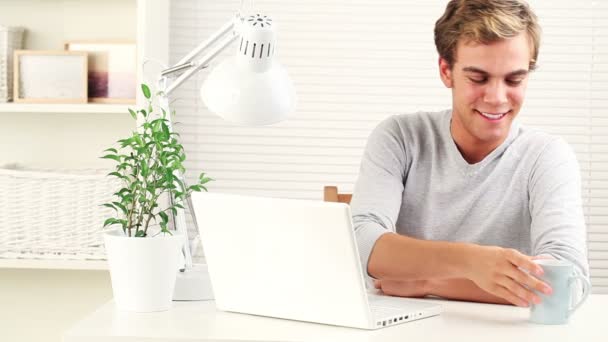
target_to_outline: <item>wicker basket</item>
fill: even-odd
[[[0,26],[0,102],[7,102],[11,100],[13,95],[13,51],[16,50],[21,49],[23,44],[23,36],[24,28]]]
[[[102,173],[87,171],[56,171],[5,169],[0,169],[0,252],[0,258],[54,259],[73,260],[105,260],[105,254],[102,233],[102,227],[104,220],[113,214],[113,210],[100,206],[112,199],[112,193],[118,189],[118,181]]]

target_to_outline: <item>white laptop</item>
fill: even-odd
[[[392,297],[369,293],[366,289],[352,224],[350,208],[347,204],[305,200],[282,199],[204,192],[191,195],[218,310],[365,329],[375,329],[438,315],[442,307],[433,301]]]

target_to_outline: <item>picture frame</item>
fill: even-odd
[[[14,50],[14,57],[13,100],[18,103],[87,103],[87,72],[88,68],[87,53],[57,50]]]
[[[63,43],[65,51],[80,51],[88,53],[88,94],[89,102],[102,103],[131,104],[135,103],[136,89],[136,44],[131,41],[72,41]]]

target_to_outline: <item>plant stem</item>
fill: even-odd
[[[128,228],[128,236],[131,237],[131,232],[133,225],[133,215],[137,216],[136,207],[137,209],[137,201],[139,200],[138,193],[135,188],[134,190],[133,188],[133,196],[132,209],[129,216],[128,223],[129,221]],[[139,169],[139,167],[136,161],[135,164],[134,171],[133,175],[134,179],[135,182],[138,178],[137,176],[139,172],[138,167]],[[136,229],[136,235],[137,233],[137,228]],[[135,225],[137,226],[137,222]]]
[[[152,215],[153,207],[154,204],[163,193],[162,191],[161,191],[150,199],[150,208],[148,212],[149,216],[147,221],[144,227],[144,234],[147,235],[147,231],[149,226],[149,223],[153,216],[155,216],[156,215]],[[157,182],[161,179],[159,178],[155,178],[153,183],[156,190],[156,188]]]
[[[148,218],[144,226],[144,235],[147,236],[148,227],[151,220],[155,215],[152,214],[153,208],[154,205],[160,196],[163,192],[162,191],[157,194],[155,192],[150,199],[148,203],[149,203],[149,208],[147,212]],[[155,145],[150,145],[152,146],[152,150],[151,154],[152,164],[149,168],[151,170],[157,170],[159,166],[160,154],[159,150],[157,149]],[[162,179],[163,175],[162,174],[158,177],[153,177],[152,185],[156,192],[158,180]],[[148,184],[146,183],[146,189]]]

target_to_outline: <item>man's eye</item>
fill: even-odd
[[[471,81],[478,84],[482,84],[486,82],[488,80],[485,78],[470,78]]]
[[[520,79],[509,79],[505,82],[508,82],[506,83],[512,86],[516,86],[520,84],[524,80]]]

